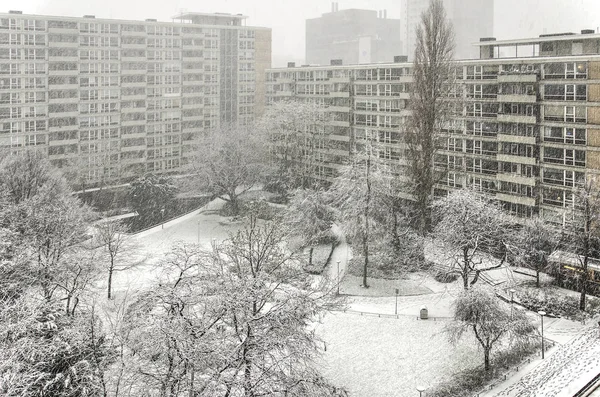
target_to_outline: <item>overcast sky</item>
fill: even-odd
[[[295,61],[300,63],[304,61],[305,19],[317,17],[331,9],[331,1],[326,0],[139,0],[1,0],[1,11],[6,12],[12,9],[29,13],[53,15],[81,16],[85,14],[92,14],[99,18],[136,19],[154,18],[165,21],[180,11],[241,13],[248,16],[247,25],[265,26],[273,28],[273,66],[284,66],[287,61]],[[600,0],[496,0],[495,21],[495,36],[499,39],[519,38],[536,36],[542,33],[570,31],[578,32],[582,29],[597,29],[600,25]],[[340,9],[361,8],[380,10],[388,9],[388,18],[399,18],[401,13],[400,0],[338,0]]]

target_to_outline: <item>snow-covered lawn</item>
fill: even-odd
[[[423,321],[405,317],[394,319],[361,316],[356,314],[334,313],[326,315],[316,332],[326,343],[327,350],[321,364],[325,376],[337,385],[348,389],[352,397],[370,397],[411,396],[417,395],[416,386],[423,384],[430,386],[449,379],[454,373],[478,366],[484,361],[473,338],[467,337],[456,347],[452,346],[443,332],[446,321]]]

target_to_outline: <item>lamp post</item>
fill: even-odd
[[[544,311],[538,311],[538,313],[541,317],[541,339],[542,355],[542,359],[544,359],[544,336],[544,332],[543,323],[544,325],[543,319],[546,314],[546,312]]]
[[[161,229],[164,229],[164,217],[165,209],[163,208],[161,208],[161,218],[162,222],[161,225]]]
[[[509,292],[510,292],[511,306],[511,320],[513,319],[514,303],[514,293],[517,292],[513,289],[510,289]]]
[[[416,388],[419,393],[419,397],[422,397],[424,392],[425,392],[427,388],[424,386],[420,385],[419,384]]]
[[[337,264],[337,295],[341,294],[340,293],[340,262],[338,259]]]

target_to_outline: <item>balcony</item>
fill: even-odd
[[[522,175],[516,174],[498,173],[496,176],[496,180],[500,182],[505,182],[519,184],[521,185],[534,186],[536,185],[536,178],[532,177],[527,177]]]
[[[534,145],[538,142],[537,141],[536,137],[514,135],[498,134],[497,139],[498,141],[514,143],[518,143]]]
[[[512,123],[533,124],[537,124],[537,117],[532,115],[514,114],[498,114],[497,118],[499,122]]]
[[[506,95],[502,94],[504,95],[498,95],[498,98],[497,98],[499,102],[510,103],[533,103],[537,102],[537,96],[534,94],[516,94]]]
[[[531,207],[536,206],[536,199],[534,198],[524,196],[514,195],[507,193],[496,193],[496,199],[500,201],[529,206]]]
[[[584,160],[579,160],[571,158],[560,158],[544,157],[542,162],[549,164],[554,164],[567,166],[584,167],[586,166],[586,161]]]
[[[538,75],[534,72],[525,72],[527,73],[503,74],[498,75],[498,83],[536,83],[538,80]]]
[[[534,157],[528,157],[512,155],[504,154],[497,154],[497,160],[500,161],[512,163],[522,164],[529,165],[533,165],[533,166],[537,165],[537,159]]]

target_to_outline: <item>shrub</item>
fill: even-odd
[[[440,270],[435,272],[434,277],[435,280],[441,283],[450,283],[454,282],[459,278],[458,274],[454,273],[448,273]]]
[[[598,314],[600,310],[600,300],[590,297],[585,313],[579,310],[579,298],[575,296],[563,295],[552,289],[541,289],[529,287],[517,291],[516,297],[521,304],[530,310],[535,311],[543,310],[547,313],[577,321],[580,321]]]
[[[492,383],[496,380],[503,379],[505,373],[509,367],[519,365],[524,362],[527,358],[539,351],[540,345],[539,341],[533,340],[529,340],[528,342],[514,345],[510,348],[496,355],[493,360],[492,369],[488,371],[484,370],[483,366],[461,372],[457,374],[450,380],[437,385],[427,394],[432,397],[470,397],[482,390],[488,384]]]

